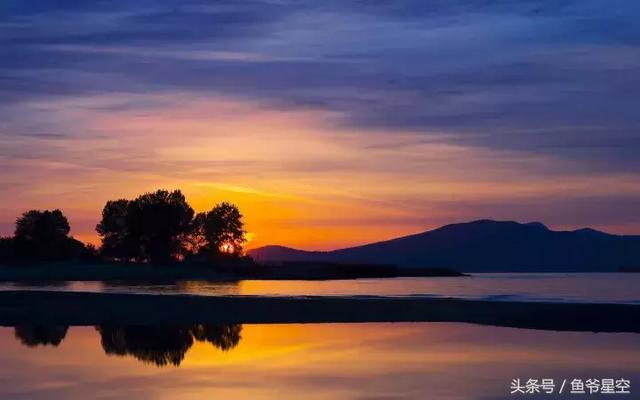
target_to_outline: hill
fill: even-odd
[[[509,221],[480,220],[466,223],[451,224],[430,231],[371,244],[325,252],[311,252],[279,246],[267,246],[252,250],[248,253],[259,262],[297,261],[304,262],[377,263],[412,267],[445,267],[467,272],[583,272],[616,271],[622,266],[640,266],[640,236],[614,235],[588,228],[571,231],[552,231],[540,222],[524,223]]]

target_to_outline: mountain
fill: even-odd
[[[511,221],[478,220],[471,222],[447,225],[430,231],[371,244],[325,252],[305,251],[279,246],[267,246],[248,251],[253,258],[261,262],[295,261],[312,262],[368,263],[391,264],[410,267],[448,267],[464,272],[565,272],[616,271],[622,266],[640,266],[640,236],[613,235],[588,228],[571,231],[554,231],[537,222],[523,224]]]

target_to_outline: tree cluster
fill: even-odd
[[[242,254],[242,246],[246,240],[243,220],[241,214],[236,206],[228,203],[220,203],[207,212],[196,214],[180,191],[159,190],[152,193],[146,193],[132,200],[123,199],[108,201],[104,207],[101,220],[96,229],[102,240],[101,254],[106,258],[126,261],[149,262],[156,264],[168,263],[194,255],[201,255],[211,259],[223,256],[237,256]]]
[[[90,258],[94,254],[94,249],[69,236],[70,228],[69,222],[60,210],[31,210],[24,213],[16,220],[14,236],[10,237],[0,238],[0,262],[40,262],[61,261]]]
[[[151,193],[145,193],[132,200],[122,199],[108,201],[102,211],[102,218],[95,228],[103,242],[98,252],[92,245],[86,245],[69,236],[70,226],[68,220],[60,210],[29,210],[16,220],[14,237],[0,237],[0,263],[24,263],[98,259],[165,264],[192,257],[208,261],[236,258],[242,255],[245,236],[243,217],[235,205],[224,202],[215,206],[209,211],[196,214],[180,191],[157,190]]]

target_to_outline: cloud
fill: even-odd
[[[416,211],[430,212],[448,189],[454,198],[462,185],[479,186],[483,192],[475,198],[453,199],[461,207],[480,201],[490,186],[508,201],[520,201],[518,190],[528,182],[544,195],[554,196],[540,180],[581,182],[580,197],[566,203],[620,204],[620,211],[612,220],[635,208],[637,194],[624,185],[613,189],[603,181],[636,180],[640,167],[640,116],[636,105],[640,92],[640,4],[631,0],[600,1],[502,0],[488,2],[436,0],[343,1],[280,0],[188,1],[153,0],[102,2],[40,0],[0,2],[0,164],[6,172],[0,179],[0,190],[26,191],[27,182],[47,180],[41,188],[51,187],[54,175],[62,179],[65,194],[77,183],[105,179],[109,191],[125,176],[145,186],[161,182],[182,182],[189,177],[247,187],[247,182],[268,182],[270,192],[284,181],[330,193],[344,185],[342,196],[365,200],[398,198],[423,204]],[[252,105],[231,115],[217,115],[221,103]],[[222,143],[234,144],[234,158],[211,150]],[[296,120],[288,125],[272,121],[269,113]],[[227,120],[252,120],[252,126],[243,125],[223,126]],[[542,215],[569,225],[560,212]],[[579,217],[605,225],[604,218],[583,214]],[[494,203],[477,212],[491,213],[502,208]],[[442,215],[450,216],[447,206],[439,205]],[[188,115],[178,114],[187,107],[195,107]],[[526,214],[526,210],[513,208],[513,215]],[[559,193],[564,193],[555,183],[548,184]],[[198,98],[204,107],[189,102]],[[392,188],[403,193],[391,197]],[[273,126],[288,130],[281,135]]]
[[[117,2],[111,7],[83,2],[9,2],[0,12],[1,49],[0,76],[3,104],[21,102],[37,97],[68,96],[122,92],[144,93],[171,90],[190,91],[208,95],[251,99],[279,109],[301,107],[342,112],[342,125],[376,130],[448,133],[451,141],[467,145],[547,154],[582,162],[585,169],[622,170],[640,168],[632,150],[638,149],[640,118],[633,104],[639,94],[640,30],[635,22],[640,10],[632,0],[605,6],[595,1],[558,2],[543,1],[451,2],[393,1],[387,2],[233,1],[207,2],[194,0],[178,3],[167,1]]]

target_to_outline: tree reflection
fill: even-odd
[[[183,360],[186,353],[195,341],[209,342],[217,348],[227,351],[235,347],[241,339],[241,325],[208,325],[182,326],[104,326],[95,327],[101,336],[101,343],[106,354],[125,356],[132,356],[143,362],[163,366],[170,365],[179,366]]]
[[[181,363],[187,350],[192,346],[193,339],[188,329],[180,328],[154,327],[135,326],[129,327],[121,327],[101,326],[97,328],[101,336],[101,343],[105,353],[122,356],[131,355],[142,361],[164,366],[169,364],[177,366]]]
[[[241,338],[242,325],[197,325],[192,328],[192,333],[195,339],[199,341],[205,341],[224,351],[227,351],[234,348],[239,342]]]
[[[43,346],[50,345],[56,347],[63,341],[67,333],[68,326],[16,326],[14,333],[16,338],[23,344],[29,347]]]

